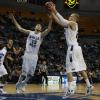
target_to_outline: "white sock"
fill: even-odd
[[[91,85],[88,78],[85,80],[87,87],[88,87],[92,86]]]
[[[3,91],[3,88],[0,88],[0,91]]]

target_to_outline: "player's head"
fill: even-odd
[[[69,17],[69,21],[73,21],[78,22],[79,20],[79,15],[76,13],[72,13]]]
[[[46,61],[44,59],[43,64],[46,65]]]
[[[8,44],[12,46],[13,45],[13,41],[14,40],[10,39],[8,40]]]
[[[35,31],[40,32],[42,31],[42,25],[41,24],[37,24],[35,27]]]

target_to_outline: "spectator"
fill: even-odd
[[[9,78],[12,72],[13,68],[13,60],[14,62],[13,54],[15,51],[15,49],[13,45],[13,40],[11,39],[9,39],[6,46],[7,50],[6,60],[5,61],[5,66],[7,70],[8,74],[8,81],[9,79]]]

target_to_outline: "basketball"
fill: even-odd
[[[46,1],[45,6],[48,10],[52,4],[53,6],[53,2],[47,2]]]

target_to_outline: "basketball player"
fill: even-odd
[[[44,37],[50,32],[52,23],[52,17],[50,16],[49,24],[47,29],[42,32],[42,28],[41,24],[37,24],[35,27],[35,31],[25,29],[20,26],[12,14],[11,13],[10,17],[15,25],[19,31],[24,33],[28,35],[27,39],[25,52],[23,58],[22,73],[20,76],[18,81],[16,85],[16,92],[19,93],[23,92],[23,87],[25,87],[27,83],[31,76],[33,76],[36,68],[38,57],[38,53],[40,45]]]
[[[74,94],[76,88],[76,84],[75,86],[73,80],[72,72],[80,72],[84,78],[85,82],[86,82],[87,88],[86,94],[89,95],[92,93],[92,88],[94,87],[90,84],[86,71],[86,66],[83,56],[81,47],[78,44],[77,39],[78,29],[78,25],[77,23],[79,19],[79,15],[75,13],[72,13],[68,19],[68,20],[65,19],[57,12],[55,4],[54,4],[51,2],[47,2],[46,5],[49,10],[50,10],[53,17],[57,23],[63,27],[64,27],[65,32],[64,32],[66,39],[66,40],[68,47],[66,59],[66,67],[68,79],[68,88],[63,98],[66,98],[73,94]]]
[[[5,48],[2,41],[1,43],[0,41],[0,78],[4,76],[5,75],[7,75],[7,72],[3,64],[5,57],[5,56],[7,52],[6,46]],[[4,85],[0,83],[0,94],[2,94],[6,93],[3,89]]]

